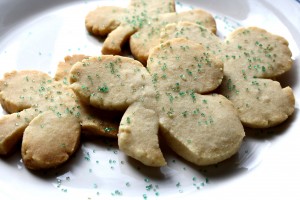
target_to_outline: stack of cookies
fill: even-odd
[[[5,74],[0,83],[0,101],[4,109],[9,113],[0,119],[0,155],[10,154],[18,142],[22,141],[22,159],[27,168],[36,170],[57,167],[69,159],[79,145],[81,133],[116,138],[120,148],[124,153],[148,166],[159,167],[167,164],[159,145],[159,139],[163,139],[170,148],[183,158],[197,165],[209,165],[221,162],[237,153],[245,136],[244,127],[259,128],[268,128],[280,124],[293,114],[295,103],[293,92],[290,87],[283,88],[275,79],[292,68],[291,52],[288,47],[288,42],[283,38],[256,27],[239,28],[233,32],[223,41],[216,36],[216,24],[212,15],[205,11],[197,9],[179,13],[175,12],[174,0],[155,1],[132,0],[127,8],[109,6],[96,8],[86,16],[86,28],[93,35],[106,37],[102,49],[102,55],[91,57],[84,55],[67,56],[64,62],[59,63],[55,77],[51,78],[47,74],[36,71],[15,71]],[[120,56],[123,46],[128,41],[133,58]]]

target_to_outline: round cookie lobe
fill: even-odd
[[[214,90],[221,84],[223,76],[223,63],[214,56],[209,54],[202,46],[189,40],[182,38],[176,38],[178,39],[173,39],[159,45],[150,51],[151,56],[148,60],[147,67],[153,78],[157,79],[157,86],[161,90],[167,91],[186,90],[192,90],[198,93],[206,93]]]
[[[23,139],[22,144],[22,155],[23,161],[26,166],[31,169],[39,169],[50,168],[55,167],[64,162],[70,157],[77,148],[79,144],[80,130],[80,124],[78,123],[78,119],[74,116],[65,116],[59,117],[54,113],[49,111],[39,115],[30,122],[28,127],[25,130]]]
[[[161,107],[164,108],[165,112],[160,113],[160,124],[163,136],[171,148],[179,155],[189,161],[199,165],[208,165],[220,162],[232,156],[238,151],[243,139],[245,135],[243,127],[231,102],[221,95],[204,95],[194,94],[194,99],[187,95],[175,98],[171,104],[167,100],[161,101]]]
[[[147,96],[152,95],[151,78],[146,70],[141,63],[130,58],[118,56],[105,55],[100,57],[91,57],[88,59],[75,64],[72,69],[70,79],[71,86],[83,101],[96,107],[105,109],[125,111],[127,107],[138,99]]]

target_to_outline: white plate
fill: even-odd
[[[300,39],[296,40],[300,34],[300,5],[297,1],[267,0],[233,0],[229,1],[215,0],[183,0],[176,3],[178,11],[201,7],[212,13],[216,19],[219,36],[223,37],[238,26],[258,26],[276,34],[284,36],[289,42],[293,55],[294,62],[293,69],[280,79],[283,86],[290,85],[294,90],[296,98],[296,109],[294,115],[279,127],[263,130],[247,131],[247,136],[238,154],[232,158],[218,165],[207,167],[198,167],[184,161],[164,147],[168,166],[159,169],[146,167],[132,159],[127,158],[123,153],[118,150],[115,142],[104,139],[98,139],[94,141],[84,141],[78,152],[66,165],[52,171],[34,173],[26,169],[22,163],[19,151],[7,158],[0,158],[0,199],[110,199],[118,199],[122,198],[135,199],[171,199],[187,197],[191,199],[214,199],[218,198],[231,199],[286,199],[291,199],[299,197],[298,190],[300,175],[299,145],[300,135],[297,130],[300,122],[299,115],[299,101],[300,93],[299,89]],[[67,55],[78,53],[90,55],[100,55],[101,42],[87,33],[84,26],[84,16],[98,5],[111,5],[126,6],[128,1],[119,0],[111,1],[93,1],[57,0],[47,1],[25,0],[14,1],[6,0],[0,0],[0,75],[14,69],[37,69],[54,75],[57,63]]]

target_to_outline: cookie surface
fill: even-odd
[[[184,38],[189,40],[194,41],[200,44],[204,47],[207,52],[221,59],[220,55],[222,55],[222,40],[215,35],[213,31],[208,29],[204,26],[199,24],[194,23],[185,21],[181,21],[183,22],[167,24],[162,30],[160,36],[160,41],[161,43],[174,38]]]
[[[74,65],[71,71],[70,82],[73,89],[84,102],[93,106],[104,109],[117,110],[123,111],[127,109],[128,106],[137,100],[148,95],[152,95],[151,92],[152,89],[151,84],[151,78],[149,74],[142,64],[130,58],[107,55],[106,56],[92,57]]]
[[[99,108],[115,110],[124,110],[125,112],[122,118],[118,136],[118,140],[119,148],[128,155],[136,159],[149,166],[161,166],[165,165],[165,161],[159,148],[158,139],[158,117],[156,113],[148,107],[144,107],[144,102],[149,102],[149,99],[155,99],[155,94],[150,75],[141,63],[130,58],[118,56],[105,55],[100,57],[92,57],[74,65],[71,71],[71,86],[78,95],[87,103]],[[150,119],[145,121],[148,117]]]
[[[65,116],[57,117],[57,114],[50,111],[46,111],[36,117],[30,122],[28,126],[25,130],[22,142],[22,157],[23,161],[27,168],[34,169],[42,169],[55,167],[68,160],[78,147],[79,143],[80,129],[80,125],[77,118],[73,117]]]
[[[256,128],[265,128],[275,126],[286,120],[294,111],[295,101],[292,89],[290,87],[282,88],[279,82],[268,79],[266,78],[274,78],[288,71],[292,67],[291,53],[288,47],[288,43],[284,38],[272,34],[262,29],[255,27],[239,28],[228,36],[224,43],[224,67],[224,81],[221,87],[221,93],[229,98],[234,104],[238,111],[241,120],[245,126]]]
[[[114,54],[112,55],[120,54],[122,46],[128,40],[130,36],[146,24],[150,23],[151,16],[161,14],[159,13],[173,12],[175,11],[174,0],[167,0],[159,1],[151,0],[146,2],[141,0],[131,0],[128,8],[122,8],[106,6],[104,7],[99,7],[95,10],[90,12],[86,18],[86,24],[87,30],[93,34],[102,36],[109,35],[104,42],[102,50],[102,54]]]
[[[245,70],[248,76],[260,78],[273,78],[278,76],[290,70],[292,66],[292,60],[291,58],[292,54],[288,46],[288,41],[282,37],[270,33],[263,29],[256,27],[246,27],[244,28],[240,28],[236,30],[229,34],[224,42],[223,48],[224,50],[225,63],[236,70]]]
[[[94,35],[107,36],[103,44],[102,53],[105,54],[119,55],[121,53],[123,44],[130,40],[130,48],[132,53],[135,58],[144,64],[146,64],[150,48],[159,44],[159,40],[160,30],[168,23],[183,21],[189,21],[201,24],[205,26],[213,32],[216,32],[216,24],[213,17],[205,11],[199,9],[180,13],[175,13],[175,5],[174,0],[165,0],[161,1],[151,0],[146,2],[141,0],[131,0],[128,8],[108,7],[110,6],[103,7],[99,7],[95,10],[89,13],[86,18],[86,26],[88,31]]]
[[[161,90],[165,91],[188,90],[192,90],[197,93],[205,93],[213,91],[221,84],[223,76],[223,63],[215,57],[210,55],[202,46],[192,41],[181,38],[173,39],[161,44],[150,51],[151,56],[148,60],[147,67],[152,76],[157,76],[157,86]]]
[[[161,130],[166,141],[175,152],[187,160],[198,165],[208,165],[217,163],[230,157],[238,151],[245,133],[243,127],[235,110],[231,102],[221,95],[207,95],[207,93],[217,88],[221,83],[223,75],[223,63],[216,57],[210,54],[200,45],[194,42],[181,38],[174,38],[152,49],[149,57],[147,66],[151,74],[157,76],[156,85],[160,95],[158,100],[157,109],[160,117],[159,119]]]
[[[288,47],[288,43],[284,38],[272,34],[262,29],[256,27],[240,28],[235,31],[228,36],[225,41],[220,44],[220,39],[213,35],[207,30],[199,25],[186,22],[176,24],[167,25],[161,36],[162,41],[172,38],[188,38],[203,45],[212,55],[215,55],[224,62],[224,79],[220,88],[220,92],[231,100],[238,111],[241,120],[244,126],[255,128],[265,128],[275,126],[286,120],[294,111],[295,100],[292,89],[288,87],[282,89],[279,82],[267,78],[274,78],[288,71],[292,67],[291,53]]]
[[[160,41],[160,35],[161,31],[166,25],[166,24],[179,22],[186,21],[201,24],[214,33],[216,32],[216,24],[214,18],[207,12],[203,10],[198,9],[196,10],[187,11],[179,13],[169,13],[163,14],[152,20],[151,24],[146,25],[130,37],[130,48],[132,53],[135,58],[145,65],[149,55],[149,50],[155,46],[159,45]]]
[[[86,105],[81,101],[76,102],[79,104],[81,112],[80,118],[82,131],[86,134],[91,135],[98,135],[108,137],[112,137],[117,138],[118,129],[121,118],[121,113],[117,112],[97,109],[88,105]],[[82,55],[74,55],[72,56],[66,56],[64,62],[60,62],[57,69],[54,79],[57,81],[61,81],[64,85],[69,86],[69,74],[71,69],[74,64],[88,58],[88,56]]]
[[[0,119],[0,123],[4,128],[0,130],[1,139],[0,144],[1,154],[7,154],[23,137],[22,146],[22,156],[25,166],[31,169],[38,169],[55,167],[64,162],[74,153],[79,142],[80,134],[80,126],[78,118],[80,112],[76,102],[76,97],[72,90],[65,87],[59,82],[54,81],[51,77],[44,73],[36,71],[14,71],[10,73],[6,73],[0,83],[0,98],[3,108],[11,115],[6,115]],[[65,148],[58,144],[58,140],[64,143]],[[8,121],[10,124],[3,124]],[[57,160],[58,156],[62,158]]]
[[[173,94],[175,98],[172,103],[166,98],[161,100],[160,108],[165,111],[160,113],[160,124],[163,135],[167,143],[178,155],[191,162],[198,165],[209,165],[218,163],[232,156],[238,151],[243,139],[245,135],[243,127],[235,110],[231,102],[221,95],[204,95],[194,94],[192,98],[189,94],[176,98],[177,94]]]

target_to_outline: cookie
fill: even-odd
[[[282,88],[279,82],[271,80],[289,70],[292,66],[291,52],[288,46],[288,42],[283,38],[256,27],[249,27],[247,28],[239,28],[229,35],[224,42],[224,71],[225,77],[221,87],[221,93],[229,98],[233,103],[237,109],[241,120],[245,126],[255,128],[266,128],[278,125],[287,119],[294,112],[295,100],[292,89],[289,87]]]
[[[292,91],[290,87],[282,88],[279,82],[270,79],[276,77],[288,71],[292,67],[291,53],[288,47],[288,43],[284,38],[272,34],[262,29],[256,27],[240,28],[229,35],[224,42],[220,45],[219,39],[203,27],[199,25],[183,22],[183,23],[167,25],[161,35],[161,41],[168,39],[180,37],[187,38],[202,44],[210,53],[222,59],[224,63],[224,79],[220,88],[220,92],[231,100],[238,111],[241,120],[244,126],[255,128],[266,128],[278,125],[287,119],[294,111],[295,99]]]
[[[214,32],[216,31],[216,24],[213,17],[205,11],[199,9],[188,11],[181,13],[175,13],[174,0],[157,1],[153,0],[147,2],[140,0],[132,0],[128,8],[108,7],[99,7],[95,10],[90,12],[87,16],[85,21],[87,30],[94,35],[107,36],[104,42],[102,49],[102,54],[111,54],[116,55],[121,53],[123,44],[130,40],[130,48],[133,56],[145,65],[149,54],[149,49],[159,44],[159,39],[160,29],[164,27],[168,23],[183,21],[190,21],[204,25]]]
[[[147,67],[149,71],[155,79],[155,87],[157,88],[159,96],[157,107],[157,111],[159,115],[160,130],[168,145],[179,155],[189,161],[198,165],[208,165],[220,162],[234,155],[238,150],[245,134],[242,125],[234,108],[231,102],[221,95],[207,93],[214,91],[221,84],[223,75],[223,63],[216,57],[212,55],[202,46],[192,41],[181,38],[169,40],[152,49],[148,61]]]
[[[82,101],[78,101],[80,108],[80,113],[81,113],[79,117],[81,122],[81,128],[84,133],[90,135],[110,137],[117,138],[118,129],[121,118],[121,113],[117,112],[97,109],[94,109],[93,107],[85,105]],[[64,85],[69,86],[69,73],[72,67],[75,63],[83,60],[84,59],[88,58],[88,56],[82,55],[74,55],[72,56],[66,56],[64,62],[60,62],[57,69],[54,79],[57,81],[61,81]]]
[[[22,140],[22,159],[25,166],[31,169],[40,169],[56,167],[68,160],[78,147],[80,135],[80,123],[79,119],[80,111],[76,102],[76,97],[72,90],[64,86],[59,82],[55,81],[46,74],[38,71],[14,71],[10,73],[6,73],[0,83],[0,99],[2,107],[10,114],[3,116],[0,120],[1,129],[0,134],[0,153],[5,154],[9,153],[16,143]]]
[[[146,110],[136,105],[142,105],[135,102],[143,102],[150,98],[155,98],[155,92],[152,84],[150,75],[141,63],[130,58],[109,55],[105,55],[100,57],[91,57],[75,64],[70,73],[70,80],[71,86],[78,96],[86,103],[98,108],[114,110],[126,111],[121,120],[121,124],[119,130],[118,140],[120,149],[129,155],[147,165],[154,166],[161,166],[165,165],[165,161],[159,148],[158,142],[157,129],[157,121],[155,117],[155,112],[150,109]],[[141,121],[151,127],[156,129],[150,131],[142,126]],[[137,109],[136,117],[129,117]],[[140,141],[145,141],[146,138],[151,138],[146,143]],[[149,119],[142,118],[145,114]],[[122,128],[122,125],[128,125]]]
[[[142,64],[132,59],[118,56],[104,55],[100,57],[92,57],[74,65],[70,73],[71,86],[78,96],[91,105],[100,108],[125,110],[119,129],[118,140],[119,147],[128,155],[140,161],[146,165],[159,167],[166,164],[159,147],[157,133],[161,131],[168,144],[174,151],[185,159],[198,165],[206,165],[218,163],[230,157],[238,151],[245,133],[243,127],[231,102],[224,97],[216,94],[206,95],[200,94],[209,92],[217,88],[221,82],[223,65],[221,61],[209,53],[200,45],[184,39],[173,39],[156,47],[151,50],[146,70]],[[92,77],[93,83],[89,80],[88,76]]]

